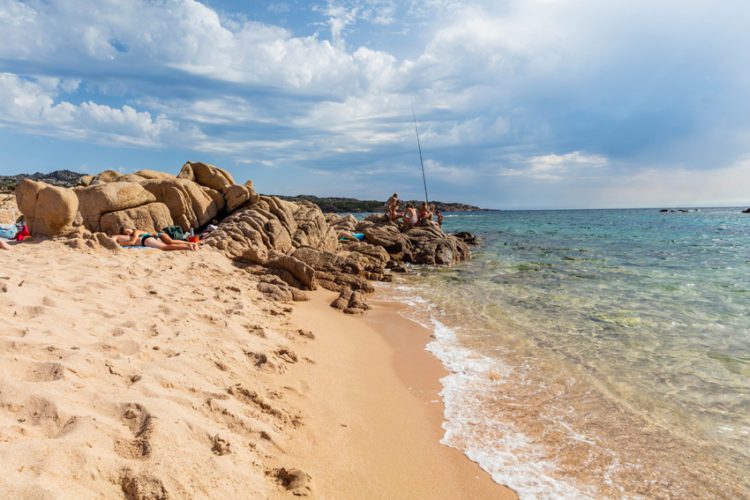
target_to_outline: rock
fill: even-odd
[[[0,224],[15,224],[19,218],[20,212],[17,205],[15,196],[8,196],[0,201]]]
[[[83,219],[84,226],[91,231],[101,231],[100,219],[104,214],[128,209],[155,202],[156,198],[139,184],[126,182],[113,182],[109,183],[92,185],[87,187],[78,187],[73,190],[78,198],[80,212]]]
[[[194,181],[199,184],[223,193],[226,189],[235,184],[233,177],[226,171],[216,166],[199,162],[187,162],[182,168],[177,177]]]
[[[743,209],[742,213],[749,214],[750,214],[750,208],[748,208],[744,210]]]
[[[386,280],[384,262],[361,253],[341,251],[337,252],[329,252],[310,247],[300,247],[292,254],[295,258],[304,262],[315,270],[321,286],[333,290],[339,290],[349,288],[368,291],[372,291],[372,287],[367,280]]]
[[[209,196],[216,206],[217,210],[217,213],[223,212],[226,206],[226,201],[221,193],[213,189],[204,186],[200,186],[203,192]]]
[[[459,239],[469,245],[474,246],[478,246],[479,242],[477,237],[471,233],[467,232],[458,232],[453,234],[453,236]]]
[[[213,246],[232,258],[257,264],[265,264],[272,254],[288,254],[294,247],[292,236],[297,233],[298,228],[295,213],[298,208],[296,204],[284,201],[271,197],[261,197],[259,202],[250,206],[246,206],[227,217],[220,223],[217,229],[213,231],[203,240],[205,244]]]
[[[92,180],[91,184],[101,184],[115,182],[119,179],[121,175],[117,172],[112,170],[106,170],[95,176]]]
[[[309,299],[305,293],[291,286],[278,277],[273,275],[264,275],[261,279],[257,286],[258,290],[271,300],[283,302],[298,301],[305,301]]]
[[[365,240],[371,244],[383,247],[391,257],[392,259],[400,261],[411,261],[411,244],[408,238],[404,236],[396,225],[391,223],[387,223],[382,225],[364,225],[360,224],[357,229],[365,234]]]
[[[260,196],[253,187],[252,181],[248,181],[243,185],[234,184],[226,188],[223,192],[223,197],[226,203],[226,212],[230,214],[245,205],[251,205],[260,202]]]
[[[400,264],[394,261],[388,261],[386,264],[386,268],[391,270],[392,272],[401,273],[406,273],[408,272],[407,268]]]
[[[121,234],[124,229],[131,228],[152,232],[160,231],[165,227],[173,225],[173,220],[166,204],[155,202],[133,208],[109,213],[103,215],[100,220],[100,230],[108,234]]]
[[[421,227],[412,228],[404,234],[410,241],[412,248],[411,262],[416,264],[437,265],[452,265],[469,258],[470,252],[466,243],[452,235],[447,235],[438,228],[433,226]]]
[[[358,221],[352,214],[343,215],[335,214],[326,214],[326,222],[336,231],[337,235],[341,232],[355,232]]]
[[[136,171],[135,174],[145,179],[150,180],[158,180],[173,179],[177,177],[173,175],[163,172],[148,169]]]
[[[23,213],[26,224],[32,236],[51,237],[66,233],[71,230],[79,205],[79,201],[74,192],[69,189],[52,186],[42,182],[38,182],[25,179],[18,184],[15,192],[19,210]]]
[[[76,250],[90,250],[105,249],[113,251],[119,251],[123,248],[113,239],[101,232],[93,233],[79,226],[76,230],[66,235],[67,239],[63,241],[65,245]]]
[[[132,182],[139,183],[146,180],[146,178],[136,174],[126,174],[118,178],[117,182]]]
[[[266,267],[274,269],[281,269],[287,271],[303,286],[309,290],[313,290],[317,289],[317,284],[315,278],[315,270],[310,266],[304,262],[292,256],[280,254],[281,255],[273,255],[265,264]]]
[[[241,206],[250,201],[251,195],[250,190],[244,186],[235,184],[228,187],[223,194],[226,204],[226,210],[230,213],[241,207]]]
[[[141,184],[145,190],[152,194],[154,198],[168,207],[173,223],[185,230],[202,227],[218,215],[222,205],[217,204],[217,201],[223,205],[223,198],[218,193],[218,200],[212,197],[210,193],[194,182],[185,179],[171,178],[173,179],[151,180],[145,181]]]
[[[331,252],[338,248],[338,243],[337,232],[329,226],[324,215],[317,205],[309,202],[301,202],[296,204],[296,210],[292,213],[296,224],[296,229],[291,233],[294,246],[299,247],[305,246],[312,247]]]
[[[365,303],[360,293],[355,291],[344,291],[331,303],[331,307],[342,310],[344,313],[351,314],[361,314],[370,309],[370,306]]]

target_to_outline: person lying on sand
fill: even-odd
[[[114,236],[115,241],[122,246],[141,246],[160,249],[166,251],[189,250],[198,250],[198,243],[191,243],[172,239],[169,235],[163,232],[158,232],[154,234],[144,231],[131,228],[126,228],[122,234]]]
[[[4,241],[5,240],[0,239],[0,249],[6,250],[10,250],[10,245]]]

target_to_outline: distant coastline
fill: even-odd
[[[281,195],[273,195],[285,200],[295,202],[304,201],[308,201],[318,205],[323,212],[343,213],[358,212],[380,212],[384,210],[385,200],[361,200],[353,198],[339,197],[319,197],[311,195],[283,196]],[[437,210],[444,212],[490,211],[490,210],[467,204],[451,202],[431,201],[435,206]],[[416,200],[407,200],[401,203],[413,203],[417,205],[422,201]]]

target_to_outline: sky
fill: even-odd
[[[483,1],[435,0],[275,0],[0,0],[0,175],[66,169],[92,174],[108,168],[129,173],[146,167],[176,173],[185,161],[203,161],[228,169],[240,183],[251,178],[259,192],[384,199],[397,190],[403,199],[423,197],[414,115],[420,135],[430,198],[502,209],[581,208],[750,205],[750,4],[745,0],[505,0]]]

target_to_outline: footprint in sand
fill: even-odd
[[[285,490],[290,492],[296,496],[308,496],[311,492],[311,486],[310,488],[311,476],[298,469],[287,469],[283,468],[274,469],[267,471],[267,475],[275,479],[276,483]]]
[[[136,473],[127,468],[120,471],[120,485],[127,500],[166,500],[169,495],[161,480],[147,473]]]
[[[56,405],[51,401],[42,397],[31,396],[22,406],[19,413],[20,415],[19,422],[28,424],[40,428],[46,437],[54,437],[60,433],[62,419],[58,412]]]
[[[225,455],[231,453],[231,445],[229,441],[221,437],[218,434],[211,437],[212,448],[211,449],[213,453],[220,456]]]
[[[135,403],[128,403],[119,406],[119,416],[122,422],[129,428],[133,435],[133,439],[116,439],[114,445],[115,451],[124,458],[131,459],[147,459],[151,454],[152,449],[150,440],[154,427],[154,420],[151,415],[142,405]]]
[[[41,363],[36,363],[30,370],[27,376],[27,380],[34,382],[43,382],[54,381],[62,379],[64,375],[64,368],[62,364],[55,362],[43,362]]]
[[[47,308],[43,306],[26,306],[21,309],[21,319],[34,319],[45,314]]]
[[[248,405],[252,405],[263,413],[271,416],[283,423],[288,423],[295,427],[302,426],[302,420],[300,414],[291,414],[285,410],[277,408],[255,391],[246,388],[240,384],[235,384],[227,389],[228,393],[234,396],[239,400]]]
[[[243,349],[243,353],[247,356],[256,368],[263,371],[268,371],[273,372],[277,370],[277,368],[273,362],[269,361],[268,357],[265,353],[255,352]]]
[[[297,363],[298,357],[296,353],[290,349],[286,348],[280,348],[274,352],[275,354],[284,361],[288,363]]]

